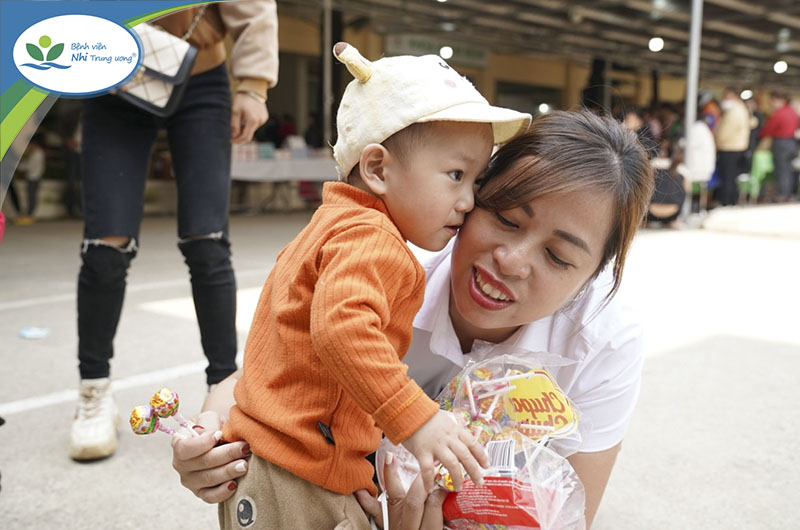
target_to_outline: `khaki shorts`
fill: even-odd
[[[252,454],[247,474],[239,480],[238,488],[233,496],[219,505],[219,521],[221,530],[286,530],[290,529],[317,530],[370,530],[370,524],[367,516],[361,508],[354,495],[343,495],[325,489],[307,481],[257,456]]]

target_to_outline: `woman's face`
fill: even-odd
[[[609,195],[594,191],[579,191],[543,197],[515,209],[494,213],[478,208],[471,213],[460,230],[453,250],[450,313],[455,329],[462,341],[478,339],[497,343],[511,335],[520,326],[550,315],[574,297],[599,266],[611,223],[611,199]]]

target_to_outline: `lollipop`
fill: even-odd
[[[158,416],[154,413],[152,407],[148,405],[134,407],[130,417],[130,422],[131,428],[135,434],[140,435],[150,434],[158,430],[176,437],[185,438],[185,436],[160,423]]]
[[[150,400],[150,405],[157,416],[163,419],[173,417],[179,424],[190,432],[192,436],[200,436],[192,429],[193,425],[188,421],[178,412],[179,404],[179,397],[177,393],[165,387],[154,394]]]

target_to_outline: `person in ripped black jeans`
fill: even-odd
[[[163,119],[132,105],[114,94],[85,100],[82,115],[82,200],[85,222],[77,296],[78,317],[80,389],[79,401],[70,436],[69,457],[81,461],[107,457],[114,453],[117,447],[116,408],[111,394],[109,362],[113,355],[113,342],[122,309],[128,268],[137,251],[149,157],[159,129],[166,129],[178,190],[178,245],[188,267],[203,349],[208,361],[207,384],[214,385],[236,370],[236,287],[228,235],[231,144],[251,141],[254,131],[267,120],[266,90],[276,84],[278,68],[277,15],[274,0],[248,0],[210,4],[186,9],[156,20],[154,24],[179,37],[189,35],[187,41],[198,49],[190,80],[175,111]],[[236,91],[232,98],[226,60],[225,35],[233,39],[229,61]]]

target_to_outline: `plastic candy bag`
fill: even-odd
[[[451,412],[455,421],[471,432],[487,450],[491,464],[484,474],[484,487],[477,488],[469,477],[460,492],[454,492],[448,470],[440,465],[435,480],[439,487],[451,491],[443,506],[447,527],[454,530],[497,529],[584,530],[585,495],[582,484],[567,460],[546,446],[552,438],[579,435],[577,411],[544,366],[564,360],[547,352],[521,355],[499,354],[477,363],[469,363],[438,396],[440,407]],[[404,448],[384,440],[376,455],[379,483],[383,486],[383,466],[386,452],[392,452],[397,460],[401,480],[406,491],[418,474],[419,468],[413,455]]]

